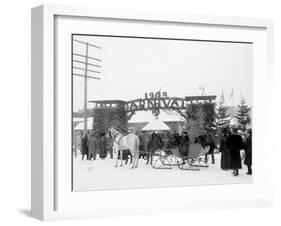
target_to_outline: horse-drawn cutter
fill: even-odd
[[[168,149],[159,149],[155,151],[155,152],[151,154],[151,159],[150,164],[152,168],[157,169],[171,169],[174,167],[178,167],[179,169],[186,170],[200,170],[200,167],[208,167],[204,160],[205,155],[209,150],[209,146],[205,146],[204,149],[200,144],[196,143],[197,144],[191,144],[189,147],[188,154],[184,155],[179,151],[179,147],[172,148]]]

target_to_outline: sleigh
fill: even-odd
[[[187,156],[183,154],[179,151],[179,147],[169,148],[167,148],[163,150],[158,150],[150,157],[152,158],[151,165],[154,169],[172,169],[173,167],[177,167],[182,170],[193,170],[197,171],[200,170],[200,167],[208,167],[204,160],[205,155],[207,154],[211,146],[207,146],[203,147],[200,143],[195,143],[190,145]]]

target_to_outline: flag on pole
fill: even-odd
[[[200,86],[199,85],[198,90],[200,96],[205,96],[206,95],[206,91],[204,87]]]
[[[240,93],[240,99],[243,99],[244,97],[242,91]]]
[[[223,104],[225,102],[224,93],[222,90],[221,97],[221,103]]]
[[[233,89],[232,89],[229,99],[231,100],[233,97],[234,93]]]

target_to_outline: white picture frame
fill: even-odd
[[[183,211],[198,209],[246,207],[269,205],[273,202],[273,179],[267,176],[265,172],[272,171],[273,153],[267,137],[260,139],[269,130],[266,121],[269,116],[270,107],[272,103],[268,97],[273,93],[273,21],[264,19],[194,15],[162,14],[150,12],[134,12],[110,11],[79,7],[48,5],[44,5],[32,9],[32,181],[31,212],[33,217],[43,220],[54,220],[59,219],[123,215]],[[231,37],[241,40],[256,43],[254,51],[255,56],[254,71],[254,120],[256,120],[254,127],[254,149],[267,151],[267,155],[262,157],[260,151],[254,156],[255,164],[255,175],[253,184],[249,185],[239,185],[241,184],[167,188],[100,191],[73,193],[70,186],[71,174],[67,159],[63,160],[64,151],[58,149],[56,142],[56,130],[59,123],[56,113],[56,100],[60,87],[57,82],[55,57],[56,51],[55,38],[57,30],[55,19],[59,17],[67,17],[97,20],[107,19],[113,21],[117,20],[133,23],[137,22],[176,25],[184,26],[189,25],[202,27],[207,29],[205,35],[208,34],[208,27],[220,30],[210,35],[209,39],[222,38],[229,39],[231,34],[225,31],[232,29],[237,29],[237,33]],[[110,206],[104,203],[105,198],[113,202]],[[80,208],[83,203],[88,199],[89,203]],[[175,198],[162,200],[165,196]],[[210,191],[216,197],[209,197]],[[121,198],[125,193],[127,198]]]

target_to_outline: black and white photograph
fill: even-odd
[[[93,34],[72,34],[71,44],[72,52],[71,61],[72,83],[72,191],[82,191],[189,186],[220,185],[252,183],[254,174],[252,159],[253,65],[253,43],[221,40],[204,40],[157,37],[124,36]]]

